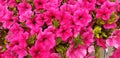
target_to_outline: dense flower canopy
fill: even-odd
[[[113,52],[109,57],[110,58],[120,58],[120,57],[118,57],[120,54],[120,1],[118,0],[0,0],[0,58],[100,58],[100,49],[106,50],[109,47],[113,47],[114,51]]]

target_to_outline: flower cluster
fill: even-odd
[[[115,48],[115,52],[109,57],[112,58],[118,58],[120,49],[120,7],[119,0],[0,0],[0,58],[96,58],[101,57],[97,54],[99,54],[99,50],[100,48],[105,49],[110,46]]]

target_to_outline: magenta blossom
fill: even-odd
[[[109,37],[106,41],[107,46],[111,46],[117,48],[119,48],[120,46],[120,41],[119,43],[120,39],[119,37],[120,35],[120,30],[116,30],[112,33],[111,37],[110,35]]]
[[[109,24],[105,23],[107,24],[104,24],[104,28],[106,29],[110,29],[118,27],[117,26],[117,24],[115,23]]]
[[[87,28],[89,29],[85,29],[83,33],[81,33],[81,38],[82,36],[83,42],[84,42],[86,46],[90,46],[94,41],[94,35],[92,31],[92,28]],[[81,31],[83,31],[82,29]]]
[[[38,9],[43,8],[44,4],[48,3],[47,2],[47,0],[34,0],[34,4],[36,9]]]
[[[83,8],[90,10],[94,10],[95,8],[96,0],[83,0]]]
[[[76,48],[73,46],[75,45],[71,45],[68,50],[66,54],[68,58],[84,58],[87,53],[85,48],[83,48],[85,47],[80,45]]]
[[[61,29],[58,29],[57,34],[56,32],[57,37],[61,37],[63,41],[68,41],[66,40],[72,36],[72,30],[69,26],[67,27],[64,25],[59,28]]]
[[[38,46],[34,46],[30,48],[29,52],[32,57],[33,58],[48,58],[50,53],[49,51],[45,51],[41,50],[42,49]]]
[[[43,33],[39,33],[37,37],[37,39],[35,45],[36,45],[40,46],[42,50],[49,50],[55,46],[56,45],[55,36],[52,32],[41,32]],[[43,47],[43,45],[44,45],[44,46]]]
[[[82,26],[87,26],[92,20],[92,19],[91,15],[90,15],[88,10],[84,9],[80,9],[82,10],[78,10],[74,12],[74,18],[73,18],[76,23],[74,24]]]
[[[120,58],[120,57],[117,56],[120,56],[120,48],[119,48],[117,49],[116,49],[114,53],[113,52],[112,56],[109,57],[111,58]]]
[[[104,20],[108,20],[110,18],[111,12],[110,13],[109,9],[105,8],[103,8],[96,10],[97,15],[96,13],[96,18],[102,18]]]
[[[13,51],[8,50],[3,53],[2,54],[0,57],[3,58],[17,58],[17,55],[12,52]]]
[[[57,53],[51,53],[49,58],[61,58],[61,56]]]
[[[106,1],[101,7],[101,8],[105,8],[109,9],[109,10],[111,13],[117,10],[115,9],[117,4],[113,3],[115,2]]]
[[[34,13],[30,10],[28,10],[23,13],[18,14],[21,16],[19,16],[20,20],[18,21],[23,22],[27,21],[25,20],[30,20],[32,17]]]
[[[103,47],[101,48],[106,49],[106,43],[104,39],[102,38],[96,38],[97,45]]]
[[[32,10],[32,9],[31,5],[26,2],[21,2],[23,3],[18,4],[18,6],[17,6],[20,14],[23,13],[28,10]]]

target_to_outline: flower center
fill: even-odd
[[[79,16],[79,20],[83,19],[82,18],[82,16]]]

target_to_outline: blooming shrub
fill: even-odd
[[[0,0],[0,58],[100,58],[100,48],[104,49],[104,50],[108,48],[109,47],[113,47],[114,49],[113,53],[108,57],[111,58],[120,58],[119,56],[120,52],[120,1],[118,0]]]

